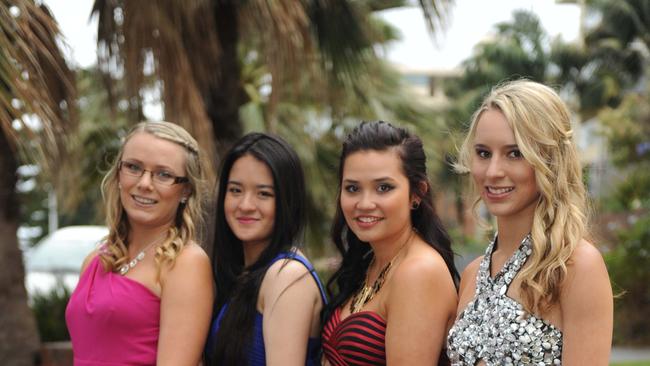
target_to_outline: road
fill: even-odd
[[[613,347],[610,359],[611,362],[634,361],[641,361],[646,360],[650,361],[650,348],[639,348],[617,347]]]

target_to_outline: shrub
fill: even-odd
[[[634,224],[629,231],[619,233],[620,244],[605,256],[606,261],[615,294],[619,294],[615,300],[614,337],[614,342],[618,344],[650,344],[650,297],[650,289],[648,285],[650,281],[650,216],[646,216]]]
[[[70,296],[70,292],[64,285],[60,284],[49,292],[42,294],[38,293],[32,299],[31,307],[36,319],[39,332],[42,342],[66,341],[71,339],[65,322],[65,310]]]

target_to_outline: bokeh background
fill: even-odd
[[[498,82],[523,77],[553,85],[570,107],[593,209],[591,226],[594,241],[605,255],[615,294],[615,347],[642,353],[650,344],[650,109],[647,68],[650,63],[650,0],[528,0],[524,1],[436,0],[184,0],[101,0],[67,1],[1,0],[0,5],[0,323],[0,364],[13,365],[53,364],[51,342],[67,341],[63,313],[70,290],[61,285],[45,293],[27,294],[23,259],[47,234],[70,225],[103,225],[103,212],[99,184],[128,128],[141,120],[168,120],[184,126],[197,138],[217,171],[220,156],[240,135],[253,130],[279,133],[295,147],[304,163],[309,191],[309,226],[304,239],[309,253],[326,279],[336,259],[328,234],[337,189],[336,174],[341,138],[360,121],[381,119],[409,127],[425,141],[438,212],[453,236],[459,268],[484,251],[488,230],[480,221],[492,221],[481,208],[474,217],[464,178],[453,173],[450,166],[469,118],[484,94]],[[648,357],[625,365],[649,365]]]

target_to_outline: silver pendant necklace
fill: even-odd
[[[163,235],[155,240],[149,244],[142,250],[131,260],[119,267],[118,271],[120,275],[125,276],[127,272],[136,266],[140,262],[145,258],[145,252],[154,245],[160,242],[167,235]]]

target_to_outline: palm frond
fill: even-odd
[[[92,12],[99,17],[98,28],[98,50],[99,64],[105,75],[113,105],[119,100],[126,100],[134,110],[130,117],[133,123],[143,119],[141,110],[143,93],[159,90],[165,111],[165,118],[184,127],[196,138],[203,149],[214,161],[216,153],[211,120],[207,116],[202,90],[215,83],[218,77],[213,66],[219,59],[219,41],[214,35],[211,2],[198,0],[179,2],[167,0],[147,1],[109,0],[95,0]],[[126,82],[124,91],[114,90],[116,78],[123,78]],[[206,62],[195,62],[202,59]]]
[[[37,161],[44,170],[55,181],[62,179],[62,167],[67,158],[67,136],[76,126],[74,75],[68,68],[57,44],[58,27],[47,8],[28,0],[21,0],[8,3],[3,1],[0,5],[0,124],[14,151],[21,152],[26,158]]]
[[[423,11],[425,19],[430,31],[434,34],[446,27],[446,22],[450,8],[454,1],[452,0],[419,0],[419,4]]]

